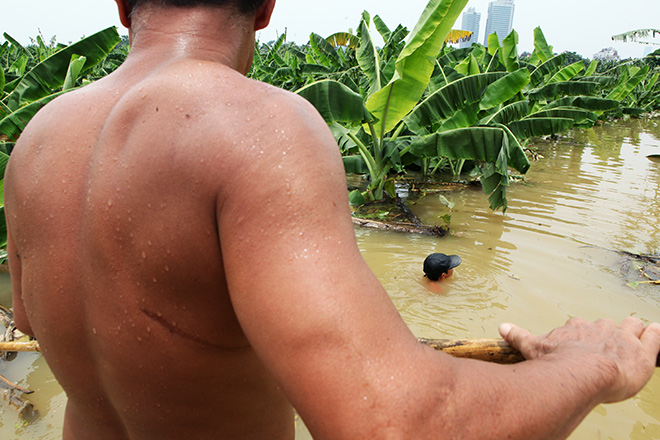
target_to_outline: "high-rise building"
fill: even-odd
[[[503,39],[511,32],[513,25],[514,10],[515,10],[514,0],[497,0],[489,3],[484,44],[486,47],[488,44],[488,38],[493,32],[497,33],[500,44],[501,44]]]
[[[465,41],[460,43],[459,47],[462,48],[470,47],[474,43],[478,42],[479,34],[481,13],[477,13],[475,7],[467,8],[467,11],[462,14],[462,30],[473,32],[473,33],[469,39]]]

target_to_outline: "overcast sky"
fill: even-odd
[[[614,47],[622,57],[642,57],[647,46],[636,43],[611,42],[611,35],[642,28],[660,28],[660,0],[628,0],[624,2],[612,0],[516,0],[514,27],[520,35],[519,52],[531,51],[533,47],[533,29],[538,26],[542,28],[549,44],[554,46],[555,52],[574,51],[588,58],[605,47]],[[338,0],[328,1],[278,0],[270,27],[259,34],[260,41],[269,41],[286,30],[288,40],[303,43],[307,41],[310,33],[315,32],[325,37],[333,33],[356,28],[363,10],[367,10],[371,15],[379,15],[391,29],[400,23],[412,30],[427,3],[427,0]],[[0,0],[2,13],[1,30],[8,33],[25,45],[40,32],[47,38],[57,36],[57,41],[67,43],[113,25],[120,27],[120,33],[126,34],[116,17],[114,0]],[[468,4],[482,14],[480,44],[483,40],[489,0],[470,0]],[[454,28],[460,28],[461,22],[460,16]]]

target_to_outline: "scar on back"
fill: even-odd
[[[154,321],[158,323],[168,330],[171,333],[204,346],[225,350],[234,351],[238,352],[252,347],[249,344],[233,346],[234,345],[220,344],[214,343],[187,332],[183,330],[173,323],[164,318],[161,314],[152,311],[145,308],[140,308],[141,312]]]

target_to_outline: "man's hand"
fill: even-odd
[[[593,383],[584,386],[594,386],[602,391],[601,398],[602,403],[617,402],[631,397],[638,393],[651,377],[655,369],[657,356],[660,349],[660,324],[654,323],[647,326],[638,318],[628,317],[618,327],[613,320],[599,320],[594,323],[576,318],[571,319],[563,326],[541,336],[532,335],[526,330],[511,324],[502,324],[499,329],[502,336],[509,344],[519,350],[527,360],[539,359],[572,358],[588,366],[592,360],[597,361],[598,371],[593,376]]]

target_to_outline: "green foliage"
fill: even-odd
[[[492,209],[505,208],[510,166],[523,174],[530,165],[523,156],[527,138],[558,133],[575,126],[588,127],[615,111],[633,111],[632,99],[647,100],[652,97],[658,81],[644,76],[644,70],[619,70],[626,76],[597,73],[600,63],[589,63],[574,53],[554,54],[540,28],[535,29],[534,53],[523,61],[517,53],[518,34],[514,31],[500,42],[496,34],[489,36],[489,48],[476,44],[463,50],[444,46],[444,38],[465,5],[463,0],[431,0],[411,34],[401,25],[392,29],[378,16],[363,12],[356,34],[338,33],[324,40],[319,35],[312,34],[309,44],[284,51],[284,39],[259,47],[255,56],[255,76],[299,92],[317,107],[335,134],[347,172],[368,173],[370,181],[366,193],[351,196],[351,200],[379,200],[388,192],[393,195],[393,180],[397,174],[413,169],[431,173],[446,169],[457,175],[466,163],[477,163],[477,170]],[[286,57],[294,56],[316,67],[297,70]],[[372,35],[371,22],[386,44],[378,48]],[[277,70],[286,68],[288,83],[278,82]],[[624,110],[618,103],[623,99],[631,100],[630,109]],[[635,93],[641,85],[647,87],[644,93]],[[450,139],[454,148],[447,147]]]

